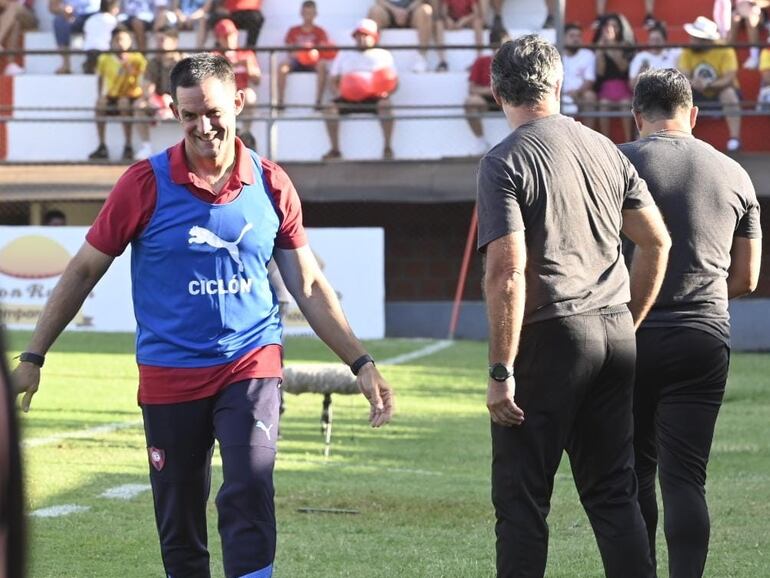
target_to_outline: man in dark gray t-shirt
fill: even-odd
[[[654,131],[637,141],[620,145],[620,149],[636,167],[647,183],[664,218],[672,238],[667,274],[655,304],[644,321],[643,327],[696,327],[729,343],[728,288],[728,275],[731,259],[730,252],[735,238],[761,238],[759,207],[753,185],[747,173],[737,162],[685,131],[679,130]]]
[[[492,421],[492,494],[497,520],[497,571],[500,578],[544,576],[546,566],[548,530],[546,521],[555,473],[566,448],[581,500],[593,527],[607,577],[629,578],[654,576],[645,527],[636,498],[632,438],[632,399],[635,356],[634,329],[653,302],[662,281],[670,242],[660,215],[646,187],[631,164],[608,139],[558,113],[563,69],[556,48],[534,34],[503,44],[492,62],[492,87],[513,132],[482,159],[478,176],[479,250],[486,253],[484,286],[489,318],[489,377],[486,401]],[[629,278],[621,250],[621,230],[640,247]]]
[[[527,291],[523,324],[590,312],[609,306],[627,304],[630,299],[628,274],[622,255],[619,235],[623,222],[622,211],[639,209],[655,205],[646,185],[633,167],[612,142],[569,117],[556,114],[524,123],[497,145],[481,160],[478,176],[479,247],[485,247],[490,241],[512,232],[526,230],[527,262],[525,277]]]
[[[637,364],[634,407],[635,467],[639,483],[639,500],[654,558],[658,511],[654,485],[658,469],[665,510],[665,532],[668,546],[669,572],[672,577],[699,578],[704,572],[710,529],[705,493],[706,470],[715,424],[724,392],[729,362],[729,342],[728,299],[751,292],[757,285],[761,252],[759,208],[752,183],[741,165],[690,134],[697,115],[688,78],[674,69],[645,72],[636,85],[633,108],[641,139],[620,147],[646,181],[667,223],[673,242],[666,276],[658,299],[637,333]]]

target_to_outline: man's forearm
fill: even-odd
[[[300,309],[312,328],[321,340],[345,363],[349,365],[366,353],[366,350],[354,334],[345,316],[335,292],[324,276],[319,273],[309,287],[300,295],[294,296]]]
[[[44,355],[65,328],[77,313],[100,277],[92,277],[78,269],[70,266],[63,274],[48,300],[38,320],[27,350]]]
[[[629,308],[633,316],[635,328],[639,327],[656,300],[665,276],[668,257],[668,247],[651,247],[646,249],[636,246],[632,261],[630,275],[631,300],[629,304]]]
[[[515,270],[508,272],[488,273],[485,278],[485,289],[489,327],[489,363],[503,363],[508,366],[512,365],[518,350],[519,341],[523,317],[525,298],[525,279],[522,271]]]

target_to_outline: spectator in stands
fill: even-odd
[[[279,66],[277,81],[277,106],[280,111],[284,108],[285,91],[288,74],[292,72],[315,72],[317,76],[315,103],[316,109],[320,110],[322,99],[326,84],[327,72],[328,72],[326,62],[320,58],[319,48],[330,45],[330,41],[326,31],[315,24],[317,13],[316,1],[306,0],[301,4],[301,12],[302,24],[290,28],[285,36],[284,43],[288,46],[306,46],[308,51],[292,54],[290,58]],[[310,61],[302,63],[297,59],[305,57]]]
[[[100,10],[100,0],[50,0],[50,11],[54,16],[53,25],[57,46],[61,49],[62,65],[56,70],[56,74],[68,74],[72,72],[69,50],[71,43],[72,34],[82,34],[84,25],[88,18]]]
[[[87,19],[83,28],[84,35],[83,50],[87,51],[86,60],[83,65],[83,71],[87,74],[93,74],[95,70],[97,61],[100,54],[111,49],[112,33],[118,22],[117,17],[120,11],[120,0],[101,0],[100,11]]]
[[[130,51],[132,47],[132,38],[130,30],[125,25],[119,25],[113,30],[112,49],[120,52],[101,54],[97,61],[96,73],[99,77],[99,96],[96,108],[98,116],[131,116],[135,103],[142,95],[142,77],[146,69],[147,61],[141,53]],[[109,153],[105,143],[106,124],[102,119],[96,122],[99,144],[96,150],[89,155],[90,160],[104,160],[109,158]],[[122,159],[130,161],[135,159],[132,143],[132,124],[124,121],[123,125],[125,140]],[[139,123],[137,127],[142,141],[141,153],[152,153],[149,141],[149,127],[144,123]]]
[[[121,18],[125,23],[133,31],[136,41],[137,48],[140,52],[144,52],[147,48],[147,32],[152,31],[156,31],[166,25],[168,6],[167,0],[123,0],[122,13]]]
[[[433,25],[433,9],[431,5],[423,2],[423,0],[377,0],[369,11],[369,18],[377,24],[378,30],[389,28],[413,28],[417,30],[419,49],[418,56],[412,67],[413,72],[418,73],[427,72],[427,49],[432,35]]]
[[[226,18],[231,20],[239,30],[247,30],[246,46],[252,49],[256,46],[260,32],[264,22],[264,18],[261,10],[262,0],[207,0],[203,10],[211,16],[209,22],[214,24],[220,19]]]
[[[445,43],[445,30],[458,30],[471,27],[474,31],[474,41],[478,49],[479,55],[484,44],[483,31],[483,19],[482,8],[479,0],[438,0],[438,7],[439,13],[436,19],[436,42],[438,46],[439,63],[437,68],[438,72],[448,71],[448,66],[446,60],[446,55],[443,47]]]
[[[740,137],[741,127],[739,86],[737,77],[738,60],[734,49],[716,45],[720,38],[717,23],[700,15],[694,23],[686,23],[684,27],[691,40],[692,46],[683,50],[679,59],[678,68],[689,78],[692,88],[695,105],[703,109],[721,105],[725,113],[729,134],[727,150],[731,152],[739,151],[741,144]]]
[[[657,22],[648,29],[648,35],[647,44],[656,48],[652,48],[638,52],[631,61],[629,69],[630,86],[634,88],[640,74],[648,70],[664,69],[669,68],[676,68],[681,50],[676,48],[668,49],[659,47],[667,43],[667,33],[665,25],[661,22]]]
[[[258,85],[261,79],[261,71],[253,49],[239,49],[239,33],[234,22],[229,19],[222,19],[217,22],[214,28],[216,44],[222,51],[223,56],[229,61],[235,74],[236,89],[243,91],[245,103],[243,115],[251,118],[255,113],[257,98],[256,92],[253,87]],[[242,129],[236,134],[248,148],[255,150],[256,142],[251,130],[252,120],[242,121]]]
[[[583,31],[580,25],[573,23],[565,25],[564,44],[564,51],[562,58],[564,77],[561,94],[562,113],[569,114],[594,111],[596,105],[597,97],[594,91],[594,85],[596,78],[596,57],[590,49],[580,48],[583,43]],[[595,119],[592,115],[582,119],[583,124],[591,128],[595,128]]]
[[[61,210],[55,209],[50,210],[46,211],[43,217],[42,224],[44,226],[66,226],[67,224],[66,216]]]
[[[482,55],[477,58],[471,67],[469,77],[469,95],[466,99],[464,104],[468,122],[472,132],[476,139],[474,147],[474,155],[481,156],[489,150],[490,145],[484,137],[482,120],[478,115],[488,112],[501,112],[502,110],[492,93],[491,84],[491,64],[495,53],[487,55]],[[490,45],[497,51],[502,44],[510,40],[509,36],[498,28],[494,28],[490,34]]]
[[[759,70],[761,75],[760,86],[757,109],[767,112],[770,111],[770,48],[764,48],[761,52],[760,57]]]
[[[632,118],[629,112],[632,94],[629,84],[630,48],[635,42],[632,30],[626,18],[622,15],[613,13],[602,17],[594,34],[593,43],[603,46],[596,51],[596,88],[600,111],[619,110],[628,113],[621,118],[625,141],[630,141],[632,136]],[[609,137],[612,119],[608,116],[599,116],[599,128],[601,133]]]
[[[148,118],[147,131],[154,125],[156,120],[169,120],[173,118],[173,112],[171,106],[173,100],[170,93],[170,73],[173,68],[184,56],[178,51],[179,35],[177,30],[168,26],[155,33],[155,46],[165,52],[155,54],[148,62],[144,77],[142,96],[135,101],[134,108]],[[137,154],[137,158],[146,158],[152,155],[152,149],[148,138],[145,144]]]
[[[331,146],[330,150],[322,157],[324,161],[341,159],[339,144],[339,115],[355,113],[375,113],[380,115],[384,140],[383,159],[389,159],[393,157],[391,142],[394,120],[381,117],[390,115],[391,111],[389,95],[395,91],[396,86],[394,61],[391,53],[375,46],[380,38],[376,21],[367,18],[360,21],[353,33],[359,51],[341,51],[332,63],[330,71],[331,80],[330,87],[334,96],[334,103],[328,107],[326,124]],[[375,74],[386,73],[392,86],[379,86],[379,82],[375,82]]]
[[[644,26],[648,28],[653,26],[657,21],[654,15],[654,10],[655,0],[644,0],[645,12]],[[597,25],[606,14],[607,0],[596,0],[597,20]]]
[[[208,20],[208,15],[205,10],[206,0],[172,0],[171,10],[174,15],[175,25],[180,30],[194,30],[196,33],[196,47],[203,48],[205,43]]]
[[[502,10],[503,0],[484,0],[483,13],[486,14],[487,3],[493,12],[493,21],[492,28],[493,30],[497,28],[504,29],[504,25],[502,19]],[[556,10],[556,0],[543,0],[547,10],[547,15],[542,27],[545,29],[554,27],[554,17]]]
[[[37,18],[32,7],[32,0],[24,2],[17,0],[0,0],[0,51],[5,49],[14,50],[23,50],[23,32],[37,28]],[[19,74],[25,72],[18,62],[11,60],[7,64],[3,74],[10,75]],[[11,57],[21,62],[21,56]]]
[[[748,42],[756,45],[749,49],[749,56],[742,66],[747,69],[757,69],[759,62],[759,58],[760,50],[759,46],[760,40],[760,28],[763,22],[767,20],[767,15],[766,11],[770,6],[770,0],[737,0],[735,3],[735,9],[733,12],[733,22],[730,30],[729,43],[736,43],[741,22],[745,24]]]

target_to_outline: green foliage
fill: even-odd
[[[321,396],[310,394],[287,397],[275,477],[279,538],[275,578],[332,577],[493,577],[494,563],[493,513],[489,497],[490,446],[488,421],[484,404],[486,349],[483,343],[459,342],[448,349],[407,365],[386,367],[384,373],[397,389],[398,414],[393,424],[377,432],[366,426],[367,405],[361,396],[335,396],[332,455],[325,460],[320,426]],[[147,484],[147,458],[136,398],[136,374],[131,337],[121,335],[65,334],[47,359],[42,386],[29,413],[22,418],[25,439],[49,438],[113,423],[129,424],[119,431],[59,439],[25,450],[28,510],[64,504],[88,505],[89,511],[58,518],[31,519],[31,578],[143,578],[162,575],[149,491],[125,502],[99,497],[106,489],[125,484]],[[708,495],[713,523],[708,577],[753,577],[770,575],[768,519],[770,512],[770,393],[767,388],[770,355],[734,355],[727,398],[718,424],[709,473]],[[551,535],[548,575],[554,577],[601,577],[600,559],[565,460],[557,476],[550,519]],[[315,339],[290,339],[287,348],[288,361],[333,361],[333,356]],[[422,347],[427,341],[389,340],[369,343],[370,349],[379,360]],[[213,499],[209,519],[213,577],[222,575]],[[358,514],[302,513],[299,508],[337,508],[357,510]],[[659,574],[666,575],[665,543],[659,531]],[[20,351],[29,335],[11,334],[10,347]],[[213,493],[221,481],[219,462],[215,462]]]

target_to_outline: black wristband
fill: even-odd
[[[30,352],[22,352],[17,358],[22,362],[28,362],[33,364],[41,368],[43,367],[45,360],[45,356]]]
[[[374,360],[369,354],[365,354],[360,357],[353,362],[350,366],[352,372],[356,377],[363,366],[370,362],[374,364]]]

